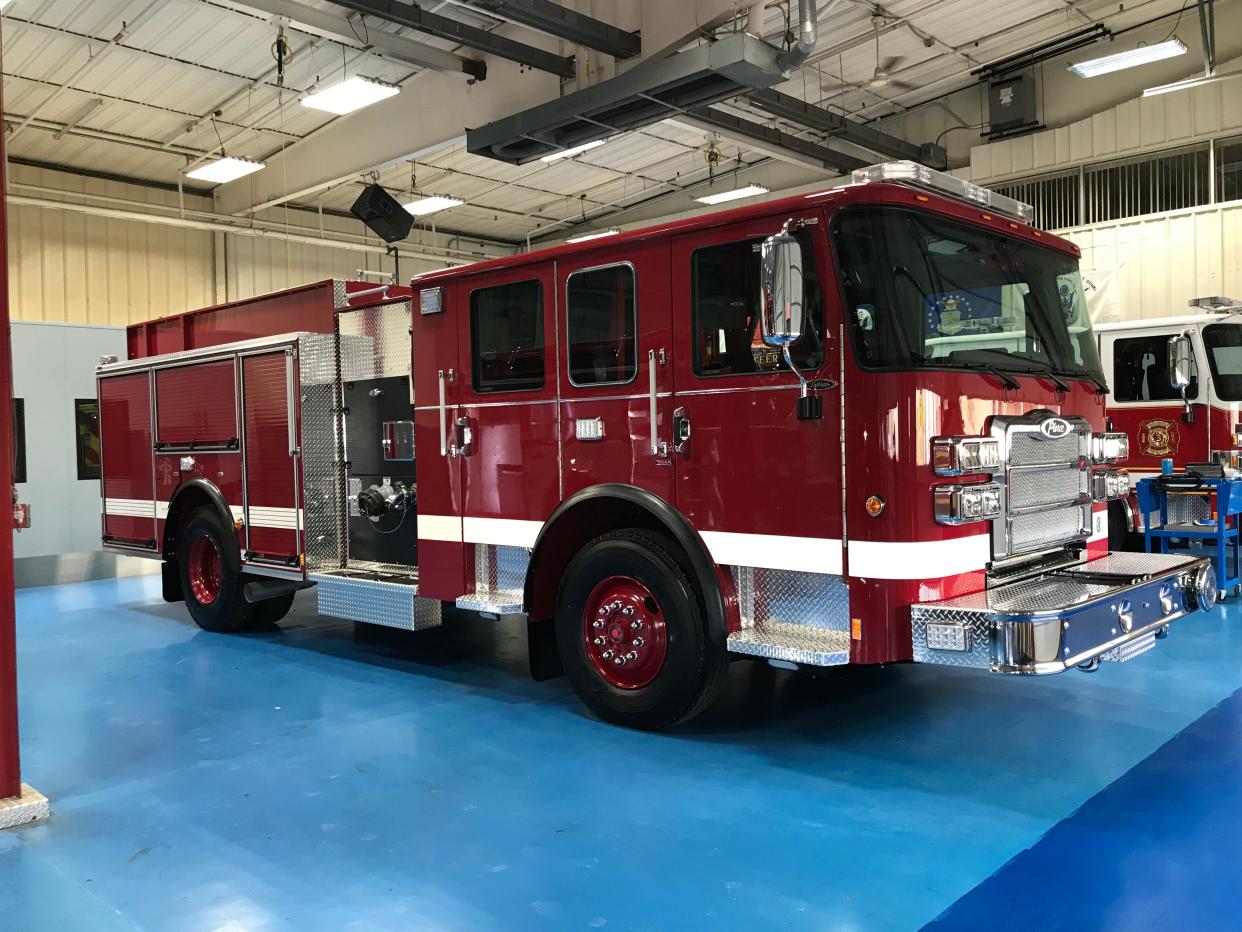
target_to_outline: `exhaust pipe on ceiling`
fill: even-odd
[[[817,0],[799,0],[799,19],[798,40],[791,48],[778,57],[777,64],[787,73],[800,66],[809,57],[817,42]]]

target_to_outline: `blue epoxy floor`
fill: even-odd
[[[808,676],[735,663],[722,702],[688,731],[660,736],[621,731],[588,718],[563,679],[537,685],[525,676],[525,631],[518,625],[454,615],[438,630],[356,642],[350,625],[317,618],[309,595],[277,629],[239,637],[205,634],[158,597],[158,576],[19,592],[19,651],[25,779],[52,799],[53,821],[0,835],[0,929],[9,930],[258,929],[913,929],[938,918],[945,928],[963,928],[995,909],[995,927],[1017,928],[1065,890],[1038,872],[1048,846],[1106,813],[1112,827],[1103,851],[1143,872],[1160,853],[1131,853],[1160,835],[1113,796],[1164,781],[1187,816],[1160,824],[1184,845],[1202,846],[1217,835],[1193,827],[1236,818],[1241,713],[1226,702],[1242,684],[1242,611],[1238,604],[1177,624],[1171,637],[1142,659],[1095,673],[1022,680],[915,666]],[[1072,901],[1052,927],[1135,928],[1119,910],[1076,925]],[[1231,847],[1200,861],[1218,864],[1220,889],[1235,890],[1242,869]],[[1216,768],[1202,765],[1215,741],[1230,743]],[[1166,901],[1189,929],[1213,925]],[[1217,794],[1221,779],[1234,781],[1233,794]]]

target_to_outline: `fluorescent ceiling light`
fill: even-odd
[[[465,202],[460,199],[446,196],[428,195],[404,205],[405,210],[415,216],[422,216],[460,205]]]
[[[265,163],[248,159],[224,156],[185,173],[188,178],[214,183],[226,183],[261,170],[265,167]]]
[[[759,185],[752,184],[744,187],[729,191],[714,193],[695,198],[695,200],[703,204],[714,205],[734,200],[768,193],[769,189]]]
[[[1237,78],[1242,77],[1242,72],[1237,72],[1221,75],[1208,75],[1145,89],[1142,96],[1149,97],[1171,92],[1217,83]]]
[[[601,231],[582,234],[565,240],[566,243],[576,243],[586,241],[618,234],[620,232],[617,228]]]
[[[364,76],[353,76],[345,80],[308,95],[301,100],[304,106],[338,115],[350,113],[397,94],[400,90],[399,86]]]
[[[541,161],[547,163],[574,156],[581,153],[595,148],[604,144],[606,140],[600,139],[552,153],[541,158]]]
[[[1178,56],[1186,53],[1187,49],[1180,39],[1174,38],[1154,45],[1139,46],[1133,49],[1070,65],[1069,69],[1085,79]]]

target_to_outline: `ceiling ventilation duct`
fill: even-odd
[[[644,60],[623,74],[467,132],[468,152],[520,165],[558,151],[643,126],[683,112],[755,90],[770,88],[786,80],[789,72],[805,61],[816,41],[816,0],[800,0],[800,25],[796,44],[785,52],[747,33],[738,33],[664,58]]]

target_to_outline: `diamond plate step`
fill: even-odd
[[[728,635],[727,648],[733,652],[806,665],[821,666],[841,665],[849,662],[850,640],[847,632],[784,622],[769,621]]]
[[[1156,641],[1156,632],[1153,631],[1134,640],[1125,643],[1111,649],[1100,656],[1101,661],[1125,662],[1143,654],[1155,647]]]
[[[382,577],[376,574],[345,570],[335,573],[312,574],[308,577],[317,586],[319,614],[333,617],[413,631],[441,625],[441,606],[439,600],[419,598],[417,577]]]
[[[522,614],[524,611],[522,590],[481,590],[473,594],[460,597],[455,602],[457,608],[498,616]]]

